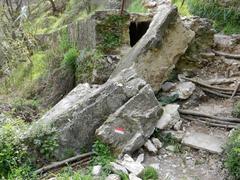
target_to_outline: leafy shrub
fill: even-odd
[[[24,171],[19,169],[22,165],[22,168],[24,166],[28,168],[26,169],[29,169],[28,165],[24,165],[27,164],[29,164],[30,160],[28,156],[27,150],[27,146],[22,143],[19,137],[27,128],[23,121],[17,120],[15,121],[9,121],[4,124],[3,125],[0,129],[0,178],[6,177],[17,172],[18,175],[21,175],[26,174],[25,169]]]
[[[156,170],[152,167],[146,167],[141,175],[141,178],[144,180],[158,180],[158,174]]]
[[[30,152],[33,152],[34,155],[35,153],[39,162],[39,160],[43,160],[47,161],[50,160],[54,158],[53,153],[54,155],[54,152],[58,146],[58,144],[56,130],[49,125],[48,124],[40,123],[37,122],[33,124],[30,129],[26,134],[26,138],[24,138],[24,142],[27,143]]]
[[[92,165],[101,165],[103,166],[103,170],[105,174],[110,174],[111,172],[110,162],[112,162],[116,159],[115,158],[112,154],[108,146],[101,142],[101,141],[98,140],[94,143],[93,148],[93,149],[96,154],[92,160]]]
[[[239,178],[240,180],[240,129],[236,129],[238,130],[235,130],[228,140],[228,141],[225,148],[225,152],[226,156],[225,163],[226,168],[229,170],[230,175],[232,175],[234,179],[238,180]]]
[[[238,102],[235,104],[234,105],[232,113],[232,116],[237,117],[235,118],[240,118],[240,102]]]
[[[66,65],[64,66],[68,67],[75,71],[76,67],[76,60],[78,56],[78,54],[79,54],[77,49],[73,48],[71,48],[64,54],[63,65]]]
[[[51,158],[53,158],[53,153],[58,145],[54,130],[48,126],[38,124],[34,124],[29,131],[29,126],[21,120],[9,120],[4,123],[0,129],[0,178],[14,179],[31,179],[32,175],[32,169],[36,167],[37,163],[45,162]]]

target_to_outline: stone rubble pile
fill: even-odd
[[[168,72],[171,72],[180,56],[184,54],[193,38],[195,33],[189,29],[185,27],[178,14],[176,7],[167,2],[162,1],[152,21],[148,30],[145,34],[138,42],[119,63],[109,79],[104,85],[98,85],[80,84],[40,119],[37,123],[42,124],[43,123],[56,129],[58,134],[59,147],[56,153],[57,157],[63,158],[68,150],[73,150],[78,153],[84,148],[90,150],[93,143],[96,137],[105,143],[109,145],[114,154],[122,156],[127,153],[130,154],[142,147],[144,145],[147,147],[151,146],[154,154],[161,145],[160,142],[148,140],[153,133],[162,115],[163,110],[154,93],[160,90],[162,83],[166,80]],[[186,91],[193,91],[188,89]]]
[[[151,154],[158,155],[160,149],[163,148],[163,143],[158,139],[151,136],[157,128],[161,133],[170,132],[181,142],[192,147],[199,149],[208,149],[202,146],[205,142],[191,142],[190,138],[185,137],[186,132],[182,131],[182,121],[178,111],[179,105],[170,103],[163,108],[154,94],[160,90],[172,96],[176,95],[179,99],[184,100],[189,99],[196,89],[195,85],[191,82],[181,82],[175,83],[167,82],[163,84],[179,59],[188,50],[192,50],[189,46],[197,42],[194,38],[195,32],[198,37],[202,37],[206,29],[200,25],[205,23],[200,19],[195,19],[196,24],[187,22],[189,27],[180,19],[176,7],[168,3],[162,3],[158,6],[158,10],[153,19],[147,32],[131,50],[120,61],[107,82],[102,85],[98,85],[80,84],[74,89],[39,120],[36,124],[45,124],[56,129],[58,135],[59,147],[55,155],[60,158],[64,158],[67,151],[72,150],[79,154],[81,149],[91,150],[92,145],[96,138],[109,146],[114,154],[119,156],[120,160],[111,164],[113,171],[127,173],[130,179],[138,179],[144,168],[142,164],[144,160],[144,154],[140,154],[136,161],[128,155],[142,148],[146,150]],[[92,173],[95,177],[100,175],[102,170],[100,166],[95,166]],[[221,143],[211,146],[211,152],[220,152],[219,147]],[[118,175],[111,175],[106,179],[119,179]],[[174,151],[175,147],[169,146],[165,148],[170,151]],[[202,136],[198,138],[199,133],[196,138],[200,141],[203,140]],[[212,42],[210,39],[208,44],[208,48]],[[209,31],[209,37],[213,31]]]

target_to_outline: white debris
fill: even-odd
[[[183,122],[181,120],[177,122],[174,126],[174,130],[178,131],[181,130],[182,124]]]
[[[102,166],[100,165],[96,165],[98,166],[94,166],[92,170],[92,175],[95,176],[100,176],[102,171]]]
[[[125,154],[122,161],[119,161],[119,163],[123,166],[130,172],[136,175],[137,176],[141,174],[144,169],[143,165],[141,163],[137,162],[134,161],[129,155]]]
[[[170,145],[166,147],[166,150],[173,152],[177,151],[176,150],[176,147],[174,145]]]
[[[169,129],[173,126],[180,120],[180,116],[178,111],[179,107],[179,105],[177,104],[169,104],[167,105],[163,108],[164,110],[162,117],[160,119],[157,124],[157,128],[162,129],[160,130],[165,129],[169,128]]]
[[[119,175],[115,174],[111,174],[108,176],[107,177],[105,180],[121,180],[121,177]]]
[[[136,162],[142,163],[144,160],[144,153],[141,154],[137,157]]]
[[[158,150],[153,143],[149,140],[144,144],[144,146],[148,151],[152,153],[157,154]]]
[[[134,174],[131,173],[129,176],[129,180],[142,180],[142,179],[138,177]]]
[[[161,149],[163,145],[161,141],[157,138],[152,138],[151,140],[153,144],[154,144],[157,149]]]
[[[112,162],[110,163],[114,172],[117,171],[115,172],[119,172],[119,171],[124,173],[127,174],[128,174],[128,172],[126,168],[121,165],[114,162]]]

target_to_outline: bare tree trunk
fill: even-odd
[[[121,3],[121,15],[122,15],[124,10],[125,4],[125,0],[122,0]]]

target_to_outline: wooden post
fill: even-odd
[[[125,0],[121,0],[121,15],[123,15],[124,8],[125,4]]]

